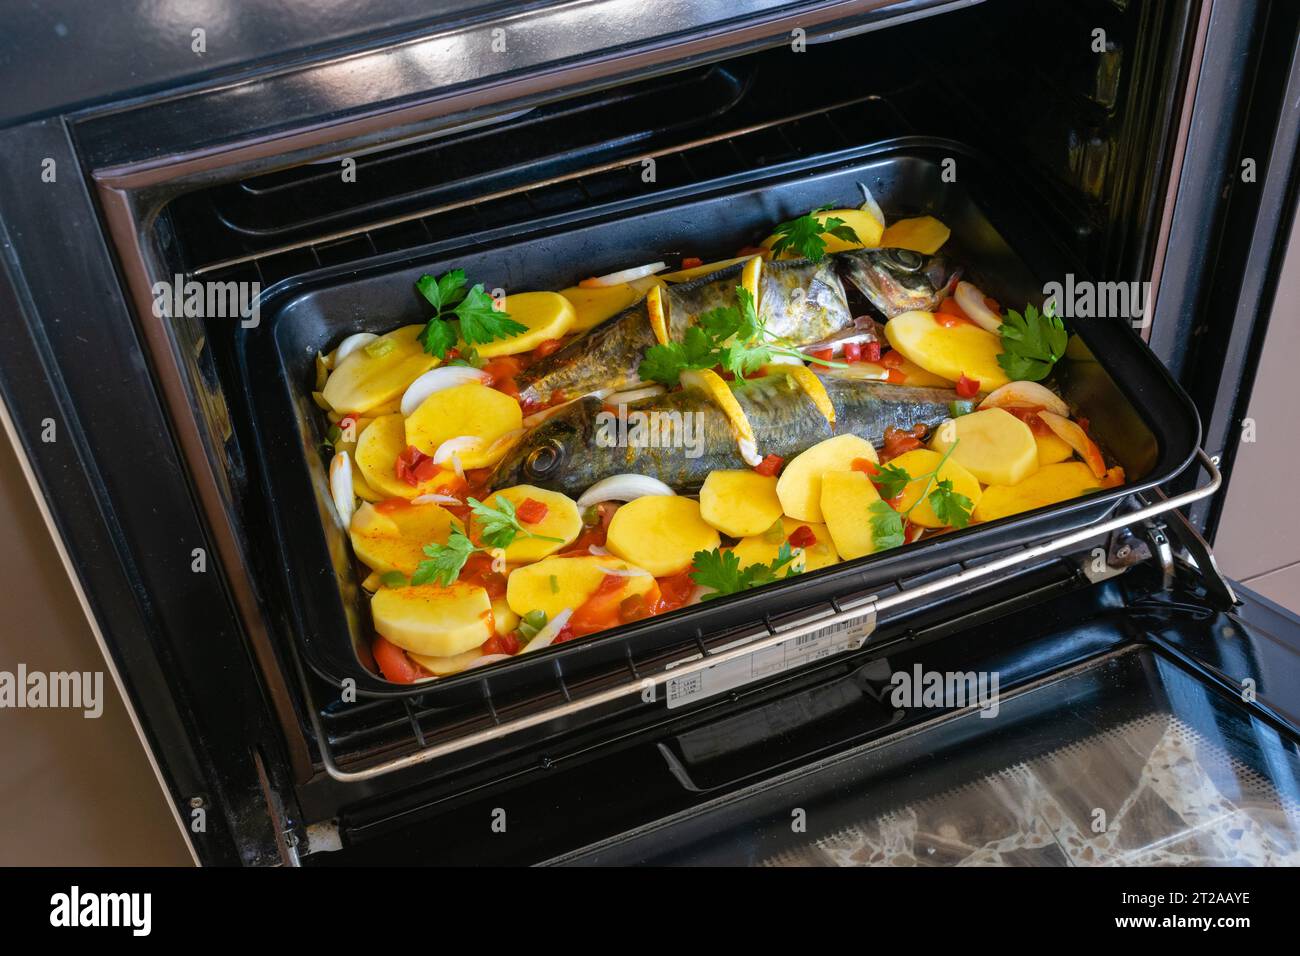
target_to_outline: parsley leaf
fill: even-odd
[[[527,327],[511,319],[508,313],[498,310],[495,302],[480,283],[467,289],[465,271],[455,268],[437,279],[429,275],[423,275],[415,283],[417,290],[436,310],[417,337],[425,351],[442,359],[458,340],[471,344],[479,344],[520,334],[527,331]]]
[[[879,500],[872,503],[868,509],[871,515],[870,521],[872,533],[873,551],[877,552],[902,545],[905,539],[903,515],[894,510],[886,501]]]
[[[887,464],[879,469],[876,474],[869,476],[871,481],[877,488],[882,498],[894,498],[901,494],[905,487],[912,479],[908,472],[895,464]]]
[[[937,518],[946,525],[958,528],[966,527],[969,523],[973,506],[971,499],[954,491],[952,480],[940,480],[936,488],[928,496],[929,503]]]
[[[466,499],[477,525],[478,537],[492,548],[507,548],[520,535],[537,539],[563,543],[564,539],[536,534],[525,529],[518,519],[514,505],[509,499],[499,495],[495,498],[496,505],[488,505],[472,497]]]
[[[825,254],[826,243],[822,236],[827,233],[848,242],[861,242],[855,231],[838,217],[818,218],[816,214],[828,211],[832,206],[823,206],[795,219],[779,224],[775,230],[777,238],[772,247],[772,255],[777,256],[790,248],[812,261],[820,261]]]
[[[450,587],[456,580],[470,555],[478,550],[460,528],[456,527],[451,532],[446,545],[432,543],[424,546],[422,550],[428,559],[420,562],[411,580],[412,586],[435,582],[445,587]]]
[[[1003,352],[998,357],[999,364],[1013,380],[1039,381],[1046,377],[1054,365],[1064,354],[1068,341],[1068,335],[1060,318],[1054,315],[1051,308],[1040,314],[1033,305],[1028,305],[1023,314],[1009,309],[1000,328]]]
[[[692,580],[702,587],[711,588],[713,592],[703,595],[704,600],[741,592],[777,580],[781,570],[785,568],[784,578],[801,572],[790,565],[796,555],[789,542],[785,541],[781,545],[775,558],[769,563],[755,563],[741,569],[739,559],[733,551],[718,549],[696,552],[693,558]]]
[[[702,327],[692,326],[687,329],[682,342],[671,342],[667,344],[658,344],[649,348],[638,370],[639,376],[644,380],[653,380],[669,385],[675,384],[681,373],[686,370],[712,368],[720,363],[721,354],[713,337]]]

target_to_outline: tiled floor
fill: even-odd
[[[1281,276],[1248,415],[1254,422],[1254,442],[1244,442],[1238,453],[1214,547],[1219,567],[1228,575],[1290,610],[1300,613],[1300,519],[1293,510],[1272,506],[1278,499],[1278,491],[1300,467],[1300,415],[1296,415],[1296,363],[1300,356],[1300,217],[1292,233],[1288,256]]]

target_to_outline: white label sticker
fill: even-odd
[[[794,635],[769,647],[690,673],[669,678],[665,685],[666,702],[669,709],[688,704],[835,654],[859,649],[875,628],[876,616],[874,606],[870,611],[800,634]],[[680,661],[674,666],[681,666],[689,661]]]

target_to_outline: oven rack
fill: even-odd
[[[301,662],[297,661],[323,768],[330,777],[342,783],[359,783],[428,763],[532,730],[561,730],[572,718],[616,709],[618,705],[662,705],[667,685],[746,658],[834,633],[849,634],[856,643],[835,656],[842,657],[861,649],[875,630],[882,611],[901,610],[921,599],[942,595],[1024,569],[1036,562],[1122,529],[1163,515],[1215,495],[1223,482],[1217,463],[1200,447],[1195,454],[1210,481],[1173,496],[1158,495],[1135,509],[984,561],[964,562],[959,571],[932,577],[885,594],[859,593],[835,599],[813,610],[803,609],[775,619],[769,618],[711,640],[698,633],[688,651],[676,650],[639,665],[628,656],[626,673],[620,678],[567,681],[556,660],[557,701],[539,706],[535,699],[525,705],[513,705],[493,699],[487,673],[481,683],[481,707],[446,715],[450,719],[435,732],[426,732],[417,703],[410,698],[362,701],[317,708]],[[417,748],[352,770],[345,765],[349,761],[338,752],[347,739],[330,733],[328,727],[341,714],[387,709],[395,714],[390,723],[408,722]],[[1212,568],[1200,568],[1205,575],[1213,574]]]

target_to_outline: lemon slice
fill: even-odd
[[[804,365],[790,365],[785,371],[805,392],[830,424],[834,426],[836,419],[835,408],[823,383],[820,378]]]
[[[712,370],[687,370],[679,377],[683,388],[693,388],[703,391],[728,418],[738,445],[740,455],[750,466],[756,466],[763,459],[758,453],[754,432],[740,404],[724,380]]]
[[[709,274],[743,261],[748,257],[742,256],[708,263],[670,273],[661,274],[659,278],[670,283],[678,283],[688,281],[697,277]]]
[[[661,291],[662,286],[655,286],[650,289],[646,297],[646,305],[652,330],[659,344],[667,344],[669,340],[668,327],[668,317]]]

